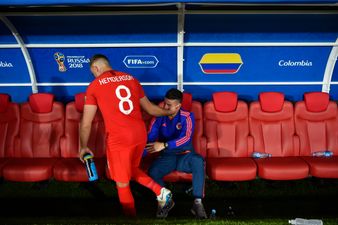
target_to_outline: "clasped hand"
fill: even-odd
[[[162,151],[164,149],[165,149],[164,143],[162,142],[152,142],[154,143],[149,143],[146,145],[146,149],[148,153],[154,153]]]

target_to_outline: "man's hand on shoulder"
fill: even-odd
[[[148,143],[146,146],[146,150],[149,152],[147,153],[152,153],[159,152],[165,149],[165,143],[161,142],[155,142],[153,143]]]
[[[149,100],[145,95],[144,97],[140,99],[140,103],[143,110],[144,110],[149,114],[156,117],[165,116],[170,116],[174,114],[176,112],[172,109],[168,110],[160,107],[150,102]]]

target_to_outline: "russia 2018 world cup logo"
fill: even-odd
[[[56,52],[55,54],[54,52],[54,58],[56,61],[58,65],[58,70],[61,72],[65,72],[67,69],[64,64],[65,58],[64,54],[60,52]]]

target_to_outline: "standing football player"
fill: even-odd
[[[125,215],[132,216],[136,216],[134,201],[129,184],[131,178],[152,190],[157,195],[158,204],[164,209],[171,209],[173,206],[172,195],[170,191],[157,183],[139,168],[140,162],[147,138],[146,128],[141,116],[141,107],[148,113],[154,116],[161,116],[174,114],[171,110],[163,109],[151,103],[145,95],[142,87],[137,79],[126,73],[113,70],[106,56],[99,54],[93,56],[90,61],[90,69],[95,78],[90,84],[87,89],[82,121],[80,127],[80,146],[79,157],[83,162],[83,155],[87,153],[94,154],[87,146],[90,134],[92,122],[98,108],[99,108],[103,116],[107,137],[107,147],[106,151],[108,168],[112,179],[116,182],[119,199]]]

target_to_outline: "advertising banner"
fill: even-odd
[[[0,49],[0,82],[3,83],[31,83],[26,63],[20,49]]]
[[[91,82],[94,78],[90,71],[89,63],[91,57],[95,54],[105,54],[109,59],[113,69],[129,73],[137,78],[141,82],[176,82],[177,78],[177,58],[176,53],[177,51],[175,47],[169,48],[162,47],[164,48],[96,48],[76,49],[72,48],[58,49],[31,49],[30,52],[35,68],[38,83],[63,83],[86,82]]]
[[[185,50],[185,60],[184,82],[322,82],[324,73],[331,47],[187,47]]]

